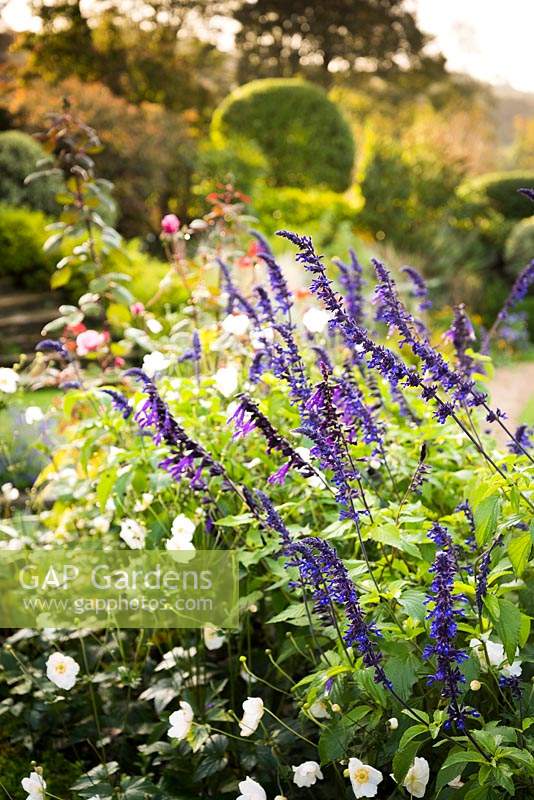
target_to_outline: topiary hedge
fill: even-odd
[[[506,242],[505,249],[505,262],[506,270],[512,275],[516,275],[534,256],[534,216],[530,216],[517,223],[513,228]]]
[[[464,181],[458,189],[458,195],[460,199],[477,200],[487,203],[495,211],[501,214],[507,219],[520,219],[532,215],[532,202],[518,191],[518,189],[534,185],[534,171],[515,171],[513,172],[499,172],[486,174]]]
[[[354,140],[350,128],[336,105],[332,103],[321,89],[307,82],[296,79],[265,79],[252,82],[238,88],[228,96],[214,113],[211,126],[213,140],[220,145],[238,138],[248,139],[258,146],[268,160],[271,181],[274,185],[306,188],[322,186],[338,192],[346,190],[350,185],[355,152]]]
[[[45,157],[46,153],[39,143],[30,136],[20,131],[5,131],[0,133],[0,202],[13,206],[25,206],[48,213],[57,213],[59,209],[54,197],[62,188],[63,184],[61,178],[53,176],[40,179],[25,185],[24,180],[26,176],[35,171],[37,162]]]

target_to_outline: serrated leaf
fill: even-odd
[[[293,604],[267,621],[271,624],[282,622],[302,623],[303,619],[306,623],[307,621],[306,608],[304,603]]]
[[[503,599],[499,599],[499,608],[500,612],[498,620],[495,620],[495,628],[499,637],[503,644],[508,662],[512,664],[519,644],[519,640],[522,623],[522,615],[517,606],[510,601]]]
[[[524,531],[515,535],[509,543],[507,552],[515,572],[518,577],[522,574],[528,563],[532,546],[532,535],[530,531]]]
[[[477,545],[482,546],[491,538],[495,531],[498,520],[500,508],[500,497],[497,492],[481,500],[474,508],[475,530]]]

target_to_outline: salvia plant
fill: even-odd
[[[159,549],[237,549],[240,562],[240,630],[18,631],[4,639],[0,677],[4,734],[18,753],[27,754],[22,786],[30,798],[237,798],[251,800],[346,797],[499,799],[534,795],[532,649],[530,637],[533,513],[531,433],[524,425],[515,431],[484,389],[486,357],[481,354],[466,308],[455,307],[446,337],[432,334],[429,291],[422,277],[409,266],[396,278],[380,260],[364,266],[354,250],[330,267],[307,236],[284,229],[272,245],[256,230],[243,240],[233,190],[226,188],[198,229],[198,254],[190,254],[180,221],[168,214],[161,225],[171,269],[183,277],[187,299],[184,313],[171,312],[142,336],[123,330],[125,369],[98,359],[113,340],[73,347],[67,327],[36,346],[47,368],[70,376],[62,403],[48,413],[61,419],[62,438],[33,488],[24,515],[5,491],[4,547],[96,546]],[[532,278],[532,263],[520,275],[488,338],[526,293]],[[294,292],[277,255],[285,247],[295,254],[294,275],[310,294]],[[47,754],[59,750],[76,772],[66,788]],[[217,203],[235,208],[228,238]],[[201,291],[214,269],[220,292]],[[16,372],[15,384],[31,381],[31,373]],[[495,429],[505,445],[495,446]]]

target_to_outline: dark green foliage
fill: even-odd
[[[244,82],[255,77],[290,76],[304,73],[323,83],[331,83],[334,73],[328,68],[341,60],[348,72],[358,72],[358,58],[366,58],[375,65],[375,71],[391,77],[401,73],[394,57],[400,50],[412,69],[418,69],[424,63],[427,70],[444,68],[442,56],[432,59],[421,54],[427,38],[418,27],[415,16],[406,8],[403,0],[383,0],[379,3],[369,0],[350,2],[346,0],[329,0],[323,3],[311,3],[305,0],[258,0],[238,3],[234,16],[242,26],[236,41],[239,58],[239,79]]]
[[[431,247],[436,227],[451,196],[460,179],[461,173],[454,165],[446,163],[426,152],[413,149],[408,150],[390,140],[377,139],[370,145],[362,171],[363,175],[360,186],[365,202],[364,208],[359,216],[359,224],[378,240],[390,242],[403,253],[426,252]]]
[[[13,208],[6,205],[0,207],[0,249],[1,255],[0,278],[10,278],[17,287],[40,290],[48,288],[50,275],[53,271],[56,259],[54,255],[43,252],[43,245],[47,237],[45,227],[49,221],[42,212],[21,208]]]
[[[257,145],[268,160],[271,180],[274,185],[304,188],[322,186],[339,192],[347,189],[350,184],[354,155],[354,141],[349,127],[338,109],[319,88],[303,81],[286,79],[257,80],[239,88],[229,95],[215,112],[212,121],[212,133],[216,143],[232,142],[238,137],[248,139]]]
[[[477,199],[481,202],[487,202],[492,209],[508,219],[520,219],[532,214],[532,202],[518,191],[518,189],[534,185],[534,171],[516,171],[514,172],[490,173],[464,182],[457,192],[461,198]]]
[[[512,230],[506,242],[505,249],[505,263],[507,271],[515,276],[534,256],[534,216],[530,216],[517,223]]]
[[[41,181],[24,185],[24,178],[35,170],[37,162],[46,156],[45,152],[38,142],[28,135],[19,131],[5,131],[0,134],[0,202],[15,206],[23,205],[50,213],[59,210],[54,196],[63,188],[61,180],[53,176],[45,178]]]
[[[21,746],[17,748],[5,741],[1,741],[0,746],[0,779],[3,789],[2,798],[21,798],[25,795],[21,787],[21,780],[29,775],[32,769],[30,761],[37,756],[45,774],[47,783],[47,791],[66,800],[71,796],[69,788],[81,773],[81,766],[72,759],[67,758],[56,750],[50,749],[41,754],[34,753],[30,757],[27,750]]]

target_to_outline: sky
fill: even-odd
[[[421,28],[435,36],[435,44],[447,57],[449,69],[467,73],[478,79],[495,84],[506,84],[520,91],[534,91],[534,71],[531,67],[532,42],[534,29],[534,0],[407,0],[407,4],[416,10]],[[5,23],[16,30],[32,27],[32,20],[26,0],[7,0],[3,15]],[[6,0],[0,0],[0,8]]]

